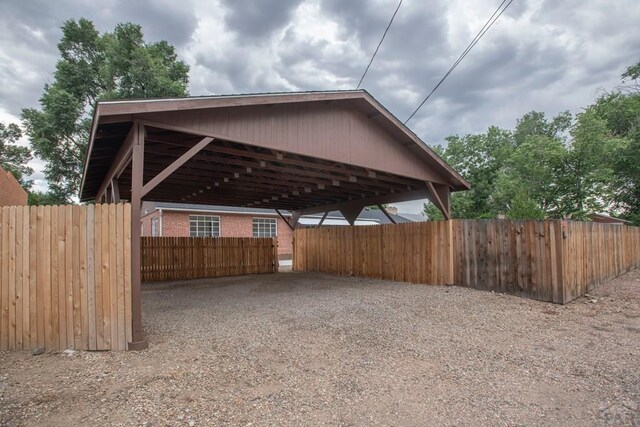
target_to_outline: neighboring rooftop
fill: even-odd
[[[630,224],[631,222],[623,219],[614,217],[605,213],[594,213],[589,216],[593,222],[605,223],[612,224]]]
[[[418,222],[427,221],[428,219],[425,215],[421,214],[403,213],[398,213],[398,215],[402,217],[407,219],[412,222]]]
[[[195,212],[220,213],[265,215],[276,216],[278,215],[275,209],[254,208],[242,207],[233,207],[213,205],[203,205],[183,203],[151,202],[145,202],[142,211],[142,216],[149,214],[158,208],[166,211]],[[391,222],[381,210],[373,209],[364,209],[360,214],[357,219],[360,224],[367,222],[381,224],[387,224]],[[328,213],[324,223],[327,225],[340,225],[348,223],[342,214],[338,211],[332,211]],[[318,223],[323,214],[320,213],[303,216],[300,220],[300,225],[312,225]],[[390,214],[391,217],[398,223],[412,222],[411,220],[400,215]],[[290,211],[280,211],[285,216],[291,216]]]

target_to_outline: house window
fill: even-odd
[[[277,236],[276,219],[268,218],[253,218],[253,237],[273,237]]]
[[[151,221],[151,234],[154,238],[155,237],[159,236],[159,228],[158,226],[159,222],[159,218],[152,218]]]
[[[190,231],[190,237],[220,237],[220,221],[219,217],[215,216],[201,215],[189,215]]]

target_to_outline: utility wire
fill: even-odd
[[[390,21],[385,30],[382,37],[375,50],[356,88],[357,90],[362,83],[379,49],[383,41],[384,40],[389,29],[392,24],[395,17],[401,5],[403,0],[400,0],[398,5],[395,11],[392,16]]]
[[[404,124],[408,123],[432,95],[448,77],[479,41],[511,4],[515,0],[509,0],[507,4],[503,7],[507,0],[503,0],[502,2],[487,21],[467,47],[437,84],[413,112],[405,121]]]

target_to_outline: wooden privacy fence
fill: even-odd
[[[277,272],[278,268],[277,245],[275,238],[238,238],[234,237],[206,238],[176,237],[141,237],[141,253],[142,281],[155,281],[188,279]]]
[[[85,350],[124,350],[131,339],[131,208],[129,204],[102,204],[104,205],[8,207],[2,208],[0,223],[0,350],[43,348],[47,350],[56,350],[69,348]]]
[[[362,227],[342,227],[295,230],[293,269],[362,276],[427,284],[454,284],[481,289],[509,293],[539,300],[565,303],[583,294],[598,284],[640,265],[640,228],[602,224],[560,221],[456,220]]]
[[[582,295],[602,283],[635,268],[640,267],[640,227],[633,227],[598,223],[566,222],[562,231],[567,234],[567,239],[563,240],[563,272],[565,295],[565,301],[569,301]]]
[[[314,271],[345,275],[352,275],[416,283],[443,284],[451,282],[451,243],[449,237],[450,224],[444,221],[432,221],[427,222],[354,227],[328,227],[299,229],[294,232],[294,246],[293,269],[303,271]]]

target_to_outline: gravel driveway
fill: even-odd
[[[0,425],[38,424],[43,425],[376,425],[640,425],[640,271],[635,271],[598,288],[591,295],[564,306],[456,287],[439,287],[297,272],[144,286],[144,321],[151,348],[142,352],[86,352],[32,356],[27,352],[0,353]]]

